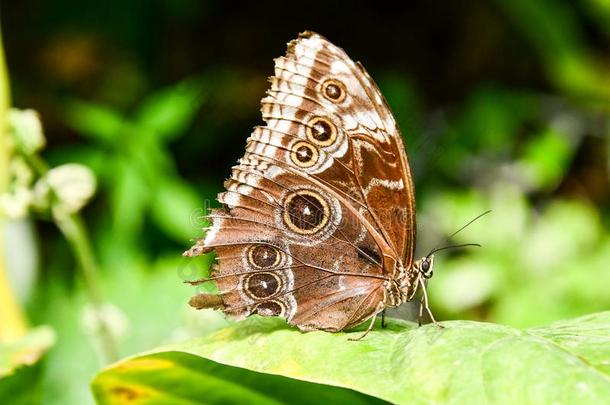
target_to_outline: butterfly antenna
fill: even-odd
[[[482,217],[492,212],[492,210],[488,210],[483,213],[480,214],[476,217],[471,220],[463,226],[448,237],[447,239],[449,239],[456,235],[457,234],[476,221]]]
[[[445,239],[447,242],[453,237],[466,228],[479,219],[488,214],[492,212],[492,210],[487,210],[474,218],[460,228]],[[442,247],[437,247],[433,249],[426,257],[428,257],[436,252],[446,249],[466,247],[474,246],[477,247],[481,247],[481,245],[476,243],[469,243],[465,244],[457,245],[453,245]]]
[[[439,251],[450,249],[458,248],[471,247],[481,247],[481,245],[477,243],[464,243],[466,244],[453,245],[437,248],[432,250],[426,257],[429,257],[433,254]]]

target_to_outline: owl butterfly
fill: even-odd
[[[335,332],[350,328],[372,318],[369,331],[377,314],[389,307],[395,307],[413,299],[419,288],[423,289],[422,304],[428,309],[425,282],[432,274],[433,255],[417,260],[413,257],[416,231],[414,188],[401,134],[389,108],[379,89],[361,65],[352,61],[345,52],[318,34],[307,31],[289,44],[286,55],[275,60],[275,75],[270,78],[271,86],[260,104],[265,126],[256,127],[248,139],[245,154],[234,168],[218,198],[225,208],[213,210],[207,217],[211,223],[204,238],[184,254],[194,256],[215,251],[217,258],[210,277],[190,282],[196,284],[211,281],[217,282],[219,294],[197,294],[189,303],[196,308],[216,308],[237,319],[254,314],[283,317],[303,331],[322,330]]]

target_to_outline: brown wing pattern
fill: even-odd
[[[321,329],[335,331],[356,325],[376,314],[384,297],[384,283],[392,269],[387,263],[397,258],[410,265],[415,226],[412,185],[402,141],[391,113],[376,86],[361,67],[353,63],[344,52],[319,35],[307,32],[289,44],[286,56],[276,59],[275,73],[261,109],[266,126],[256,127],[248,140],[245,155],[234,168],[219,199],[225,207],[209,214],[211,225],[205,237],[185,254],[192,256],[215,250],[217,258],[211,277],[218,285],[222,299],[221,309],[238,319],[253,313],[264,315],[280,315],[303,330]]]
[[[276,124],[281,128],[290,125],[276,113],[286,108],[295,108],[304,114],[305,128],[311,116],[322,110],[323,117],[327,118],[340,127],[340,135],[347,135],[348,143],[338,142],[334,156],[340,158],[347,152],[346,164],[356,176],[357,185],[347,184],[349,192],[360,197],[366,205],[377,227],[398,254],[407,269],[412,262],[416,231],[415,220],[414,191],[408,162],[400,132],[389,108],[379,89],[362,66],[352,61],[344,51],[317,34],[306,32],[297,40],[290,43],[286,56],[276,59],[275,77],[271,78],[269,97],[263,99],[263,115],[269,126]],[[339,93],[329,91],[329,87],[339,89]],[[339,98],[328,97],[340,93]],[[265,118],[265,112],[272,113]]]

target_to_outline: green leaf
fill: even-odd
[[[610,77],[607,70],[598,66],[595,56],[590,50],[586,34],[579,23],[573,8],[567,3],[546,0],[542,1],[527,1],[495,0],[499,7],[536,50],[548,78],[564,93],[606,100],[610,94]],[[598,17],[602,14],[596,13]]]
[[[128,239],[136,236],[142,224],[147,209],[150,203],[151,193],[150,189],[147,184],[143,181],[140,173],[127,160],[116,160],[113,168],[115,171],[115,178],[111,195],[111,204],[114,230],[117,234]]]
[[[67,124],[84,136],[110,144],[112,144],[120,140],[120,133],[125,127],[127,123],[119,113],[106,106],[84,101],[75,100],[67,104],[65,108],[65,119]]]
[[[610,311],[555,324],[545,328],[522,330],[494,324],[465,321],[444,322],[445,329],[430,325],[419,328],[411,323],[393,320],[386,329],[377,328],[359,342],[348,341],[348,337],[359,337],[362,330],[334,334],[322,332],[301,333],[280,319],[254,317],[205,337],[158,349],[151,353],[125,360],[103,371],[92,383],[98,400],[103,403],[117,403],[127,395],[146,395],[146,403],[161,402],[168,394],[186,402],[195,400],[216,403],[217,388],[212,385],[218,369],[213,373],[206,373],[210,361],[253,371],[354,390],[395,403],[492,403],[496,404],[533,403],[561,403],[600,404],[610,399],[610,333]],[[200,357],[191,364],[200,371],[194,373],[179,364],[185,358],[182,352]],[[222,386],[223,392],[235,389],[236,395],[248,384],[236,386]],[[144,379],[148,366],[156,371]],[[230,379],[234,384],[242,379]]]
[[[46,155],[47,161],[52,167],[67,163],[79,163],[89,167],[95,174],[97,178],[101,178],[107,176],[114,178],[115,174],[108,163],[109,159],[108,153],[100,147],[88,145],[69,145],[50,151]],[[100,182],[104,181],[102,178]]]
[[[4,378],[0,378],[0,403],[9,403],[12,405],[29,405],[42,403],[42,395],[43,387],[41,375],[43,374],[44,366],[44,362],[38,362],[34,364],[20,367],[12,374]]]
[[[55,342],[55,333],[49,326],[41,326],[29,331],[22,339],[9,343],[0,343],[0,404],[25,405],[41,403],[43,387],[42,378],[45,362],[43,357]]]
[[[136,120],[140,126],[149,130],[151,134],[158,136],[161,139],[170,139],[181,134],[191,122],[195,114],[203,102],[202,88],[201,84],[192,80],[187,80],[171,87],[157,92],[144,101],[136,115]]]
[[[610,320],[610,312],[603,312],[577,318],[578,322],[570,321],[560,321],[553,323],[549,326],[529,329],[531,333],[552,341],[560,346],[566,347],[572,354],[606,375],[606,377],[610,376],[610,330],[608,323]]]
[[[197,225],[196,218],[201,212],[201,199],[197,193],[189,186],[185,183],[176,179],[168,180],[163,181],[161,180],[156,192],[151,208],[151,215],[156,224],[170,236],[181,242],[187,242],[202,229]]]
[[[551,129],[547,129],[533,139],[527,144],[522,158],[521,163],[530,182],[535,188],[554,189],[563,178],[567,169],[570,159],[575,151],[568,140],[566,136]]]
[[[42,326],[32,330],[22,338],[14,342],[0,343],[0,379],[11,374],[21,366],[33,364],[55,343],[55,335],[52,329],[46,326]]]
[[[280,376],[252,372],[241,368],[226,366],[206,359],[180,352],[166,352],[148,356],[143,356],[99,376],[93,385],[93,391],[99,404],[118,404],[130,400],[137,403],[208,404],[224,403],[277,404],[348,403],[353,404],[383,403],[380,400],[349,390],[304,382]]]
[[[538,107],[532,94],[495,87],[482,87],[473,92],[466,104],[466,108],[460,118],[458,129],[465,144],[470,143],[483,149],[486,153],[495,152],[507,153],[512,145],[509,141],[519,129],[523,122],[536,113]]]

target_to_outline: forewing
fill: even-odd
[[[365,216],[379,232],[406,268],[412,263],[416,232],[414,189],[402,137],[390,109],[377,86],[359,63],[354,63],[341,48],[337,47],[318,34],[307,32],[289,44],[287,56],[276,59],[275,76],[271,78],[271,88],[263,102],[262,112],[269,128],[294,134],[305,140],[309,140],[329,155],[330,159],[320,159],[324,164],[315,165],[307,171],[331,182],[339,193],[345,193],[366,207]],[[333,143],[316,142],[315,134],[337,131]]]

